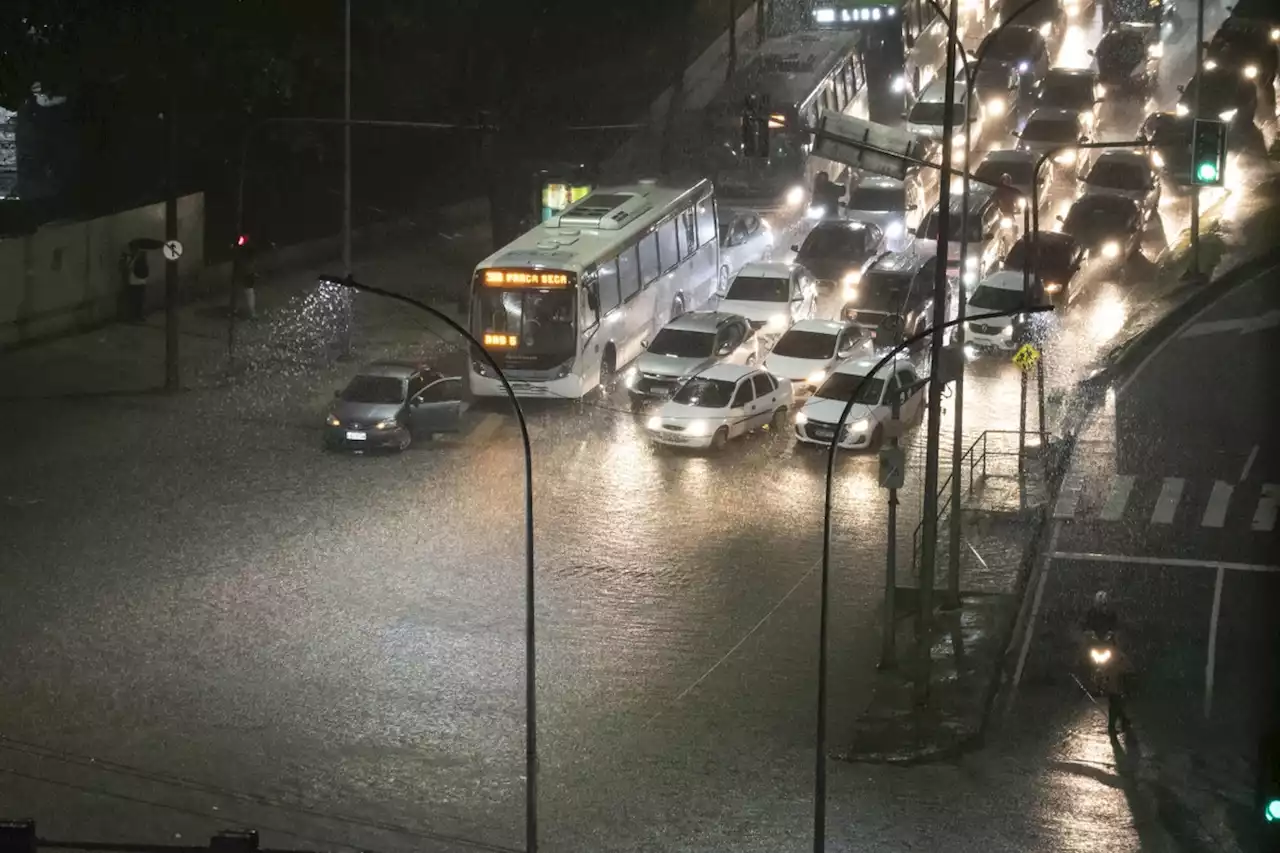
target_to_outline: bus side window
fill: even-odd
[[[597,279],[593,273],[588,276],[584,277],[579,289],[581,293],[581,305],[582,329],[594,328],[599,322],[599,303]]]
[[[640,284],[636,247],[631,247],[620,252],[618,259],[619,281],[621,300],[625,303],[635,296],[640,291]]]
[[[675,218],[662,224],[657,232],[659,249],[659,258],[662,270],[667,272],[675,268],[679,261],[679,256],[676,233],[677,229]]]
[[[618,283],[618,266],[616,260],[611,260],[599,265],[597,277],[598,281],[599,305],[600,316],[604,317],[619,306],[620,302]]]
[[[717,216],[714,199],[707,196],[698,203],[697,212],[697,227],[700,246],[715,242],[717,234]]]
[[[658,255],[658,238],[656,233],[651,233],[641,240],[638,246],[640,281],[642,287],[646,287],[659,277],[661,270]]]
[[[678,218],[680,226],[678,230],[678,241],[679,259],[684,260],[692,256],[697,246],[697,235],[693,209],[689,208],[678,214]]]

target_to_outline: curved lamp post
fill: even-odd
[[[813,853],[825,853],[826,761],[826,694],[828,663],[827,644],[829,615],[828,594],[830,573],[833,488],[836,454],[843,431],[854,404],[867,380],[876,375],[881,368],[915,343],[962,321],[954,319],[926,329],[904,340],[886,353],[856,386],[845,403],[827,451],[823,520],[822,558],[820,580],[819,655],[818,659],[817,720],[815,743],[814,820]],[[1053,310],[1052,306],[1024,306],[1016,310],[987,312],[973,316],[975,320],[1009,316],[1021,313],[1036,313]]]
[[[518,399],[503,371],[483,345],[464,327],[440,311],[413,297],[360,282],[349,275],[344,277],[321,276],[319,281],[351,290],[379,295],[412,306],[439,320],[466,339],[495,372],[514,408],[519,426],[524,457],[525,501],[525,612],[526,748],[525,752],[526,798],[525,826],[526,836],[526,853],[537,853],[537,801],[536,674],[535,594],[532,453],[527,423]]]

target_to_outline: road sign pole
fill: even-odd
[[[1047,445],[1046,414],[1043,357],[1036,361],[1038,393],[1038,418],[1039,440],[1039,452],[1043,460]]]
[[[179,297],[177,252],[167,248],[164,253],[165,257],[165,380],[164,387],[166,392],[174,393],[180,390],[181,382],[180,370],[178,301]],[[175,245],[178,239],[177,191],[176,168],[176,119],[174,112],[177,101],[173,79],[168,82],[169,96],[164,116],[165,150],[165,238],[167,247]]]
[[[1026,502],[1025,483],[1025,462],[1026,442],[1028,382],[1027,371],[1024,366],[1020,371],[1020,408],[1019,431],[1018,467],[1020,502],[1021,507],[1025,509]]]
[[[888,504],[888,526],[886,546],[885,586],[884,601],[884,614],[881,657],[879,665],[880,670],[895,667],[896,647],[896,551],[898,492],[896,485],[891,484],[889,489]],[[896,451],[899,446],[900,408],[901,394],[899,389],[892,394],[891,415],[891,422],[894,426],[890,440],[890,447]]]
[[[1197,11],[1195,51],[1195,77],[1196,83],[1193,95],[1193,120],[1200,118],[1201,92],[1204,87],[1203,77],[1204,29],[1204,0],[1197,0]],[[1197,279],[1201,276],[1200,259],[1200,200],[1201,188],[1195,184],[1193,179],[1193,190],[1191,194],[1190,225],[1190,257],[1189,276]]]

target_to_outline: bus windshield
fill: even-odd
[[[571,289],[559,290],[525,290],[490,288],[481,288],[477,296],[477,319],[479,333],[505,333],[519,337],[517,350],[521,352],[544,354],[572,354],[576,349],[575,326],[575,291]]]

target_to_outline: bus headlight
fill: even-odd
[[[1258,66],[1251,64],[1243,67],[1243,74],[1246,79],[1251,80],[1255,80],[1258,75]]]
[[[994,116],[1000,116],[1004,114],[1007,108],[1007,103],[1003,97],[993,97],[986,103],[986,109]]]
[[[1103,257],[1109,259],[1114,259],[1118,257],[1120,253],[1120,247],[1118,242],[1114,241],[1108,241],[1103,244],[1101,251]]]
[[[786,205],[790,208],[797,208],[801,206],[805,199],[805,191],[803,187],[797,185],[790,188],[787,192],[785,199]]]

